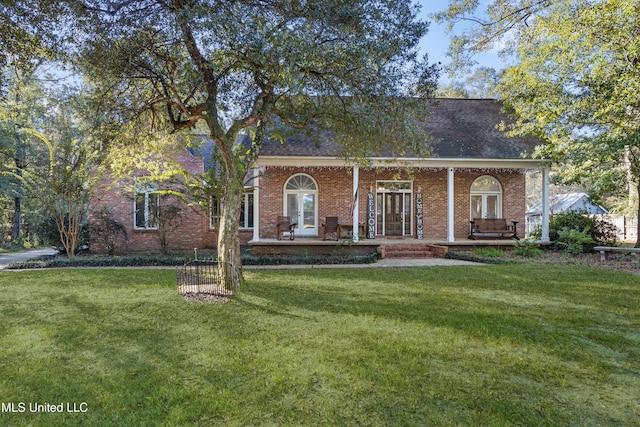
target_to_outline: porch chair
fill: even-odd
[[[335,241],[339,240],[339,230],[338,217],[326,217],[326,219],[324,225],[324,229],[323,240],[326,240],[327,234],[335,233],[336,237]]]
[[[277,229],[277,239],[281,241],[282,233],[286,232],[290,233],[289,239],[293,241],[295,237],[294,234],[294,230],[297,224],[296,223],[292,223],[289,216],[278,216],[276,227]]]

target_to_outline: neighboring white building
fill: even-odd
[[[555,195],[549,197],[549,214],[552,215],[575,211],[579,211],[594,215],[608,214],[608,212],[605,208],[592,202],[589,196],[585,193],[568,193]],[[541,226],[542,218],[542,201],[533,206],[530,210],[526,212],[526,234],[531,233]]]

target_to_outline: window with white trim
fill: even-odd
[[[483,175],[476,179],[471,186],[470,193],[470,219],[479,218],[500,218],[502,215],[502,187],[500,183],[495,177],[488,175]]]
[[[241,206],[239,225],[240,228],[251,229],[254,225],[254,220],[253,216],[254,210],[254,195],[252,191],[250,192],[245,192],[242,197]]]
[[[134,199],[134,229],[143,230],[153,230],[158,229],[159,194],[150,188],[145,190],[136,192]]]
[[[210,229],[217,229],[220,222],[220,217],[222,212],[221,207],[222,209],[220,197],[216,194],[212,194],[210,198],[209,213],[210,224],[209,225]]]
[[[246,229],[251,229],[254,225],[253,211],[254,195],[252,190],[243,193],[241,200],[239,224],[239,228]],[[218,228],[222,211],[222,206],[220,198],[217,194],[211,195],[210,208],[210,228],[214,229]]]

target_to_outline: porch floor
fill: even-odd
[[[453,251],[470,251],[476,248],[485,247],[490,247],[498,249],[508,249],[514,245],[514,241],[510,239],[500,239],[472,240],[465,238],[460,238],[451,243],[443,239],[424,239],[420,240],[410,237],[397,238],[387,237],[380,237],[373,239],[362,239],[355,243],[348,239],[334,240],[324,240],[313,237],[296,237],[294,241],[284,237],[282,240],[272,239],[261,239],[257,241],[253,240],[248,242],[254,254],[268,255],[283,254],[298,254],[303,250],[315,254],[331,254],[337,251],[346,251],[350,253],[363,255],[376,252],[379,246],[424,246],[429,245],[445,247]]]
[[[374,239],[368,239],[364,238],[355,243],[349,239],[331,240],[323,240],[319,238],[311,237],[296,237],[295,240],[290,240],[286,237],[281,240],[273,239],[268,239],[252,240],[247,243],[252,246],[264,246],[266,245],[279,246],[342,246],[346,245],[353,246],[369,246],[392,245],[427,245],[456,246],[513,246],[515,242],[511,239],[483,239],[473,240],[465,238],[458,238],[453,242],[449,242],[445,239],[423,239],[421,240],[410,237],[395,238],[391,237],[378,237]]]

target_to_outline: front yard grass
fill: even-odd
[[[638,425],[640,416],[640,277],[630,273],[582,267],[520,265],[391,269],[327,269],[248,271],[248,282],[230,302],[222,304],[187,303],[177,294],[174,270],[113,269],[4,272],[0,276],[0,425],[96,425],[107,426],[262,425],[381,425]],[[46,403],[81,408],[87,412],[31,413],[29,405]],[[24,404],[25,412],[9,412],[10,404]]]

